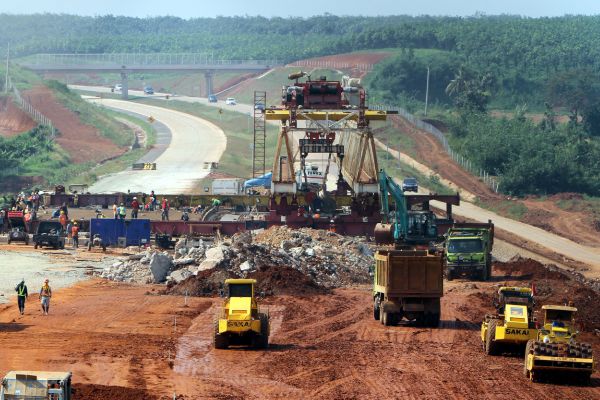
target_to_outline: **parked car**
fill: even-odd
[[[226,99],[225,104],[228,105],[236,105],[237,103],[235,99],[235,98],[230,97]]]
[[[122,84],[115,84],[115,85],[112,89],[111,91],[114,92],[121,92],[122,90]]]
[[[40,221],[36,232],[33,236],[34,248],[41,246],[49,246],[55,249],[64,249],[65,245],[65,232],[59,221]]]
[[[404,179],[402,185],[402,191],[418,192],[418,184],[416,178],[410,177]]]
[[[145,86],[143,90],[145,94],[152,95],[150,94],[154,94],[154,88],[153,90],[152,86],[148,85],[146,86]]]
[[[208,97],[208,101],[212,103],[217,103],[218,101],[218,100],[216,96],[217,95],[209,95]]]

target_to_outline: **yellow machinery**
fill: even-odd
[[[255,290],[256,280],[252,279],[227,279],[225,282],[226,285],[227,295],[223,308],[219,310],[215,323],[214,342],[214,347],[218,349],[224,349],[232,345],[249,345],[253,347],[262,348],[268,347],[268,342],[270,330],[269,316],[267,312],[262,312],[259,307],[255,295]]]
[[[577,311],[576,307],[551,305],[546,305],[542,307],[544,314],[544,325],[539,329],[537,338],[527,342],[524,364],[524,375],[533,381],[537,380],[542,373],[556,371],[563,374],[571,374],[588,384],[594,369],[593,351],[591,344],[575,342],[578,332],[575,327],[575,320],[574,316]]]
[[[501,287],[498,291],[498,297],[494,304],[497,310],[496,315],[486,315],[481,327],[481,338],[484,350],[489,355],[495,355],[500,353],[505,345],[520,345],[525,346],[529,340],[537,337],[537,332],[533,316],[534,299],[532,289],[524,287]]]
[[[72,398],[71,393],[71,380],[72,374],[69,372],[27,371],[9,371],[2,380],[0,388],[0,400],[8,400],[12,399],[17,400],[69,400]]]

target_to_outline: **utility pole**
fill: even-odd
[[[5,86],[5,92],[7,95],[9,88],[8,89],[9,84],[9,68],[10,48],[10,41],[8,44],[7,50],[6,67]]]
[[[427,73],[426,88],[425,107],[425,113],[424,111],[425,117],[427,116],[428,106],[428,95],[429,87],[430,69],[428,65],[427,69]]]

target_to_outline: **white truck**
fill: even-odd
[[[237,178],[225,178],[221,179],[215,179],[212,183],[212,194],[217,195],[236,195],[243,194],[244,188],[244,180]]]

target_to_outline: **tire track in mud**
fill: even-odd
[[[214,316],[220,305],[218,299],[208,310],[196,317],[187,332],[179,338],[173,369],[173,372],[187,379],[192,378],[197,379],[211,387],[227,388],[230,396],[240,396],[244,398],[284,398],[300,394],[298,389],[260,374],[258,366],[269,350],[260,350],[243,347],[235,347],[225,350],[217,350],[213,348],[214,322]],[[276,339],[282,323],[284,307],[275,305],[268,306],[271,319],[270,348],[277,348]],[[195,391],[184,388],[184,392]]]

